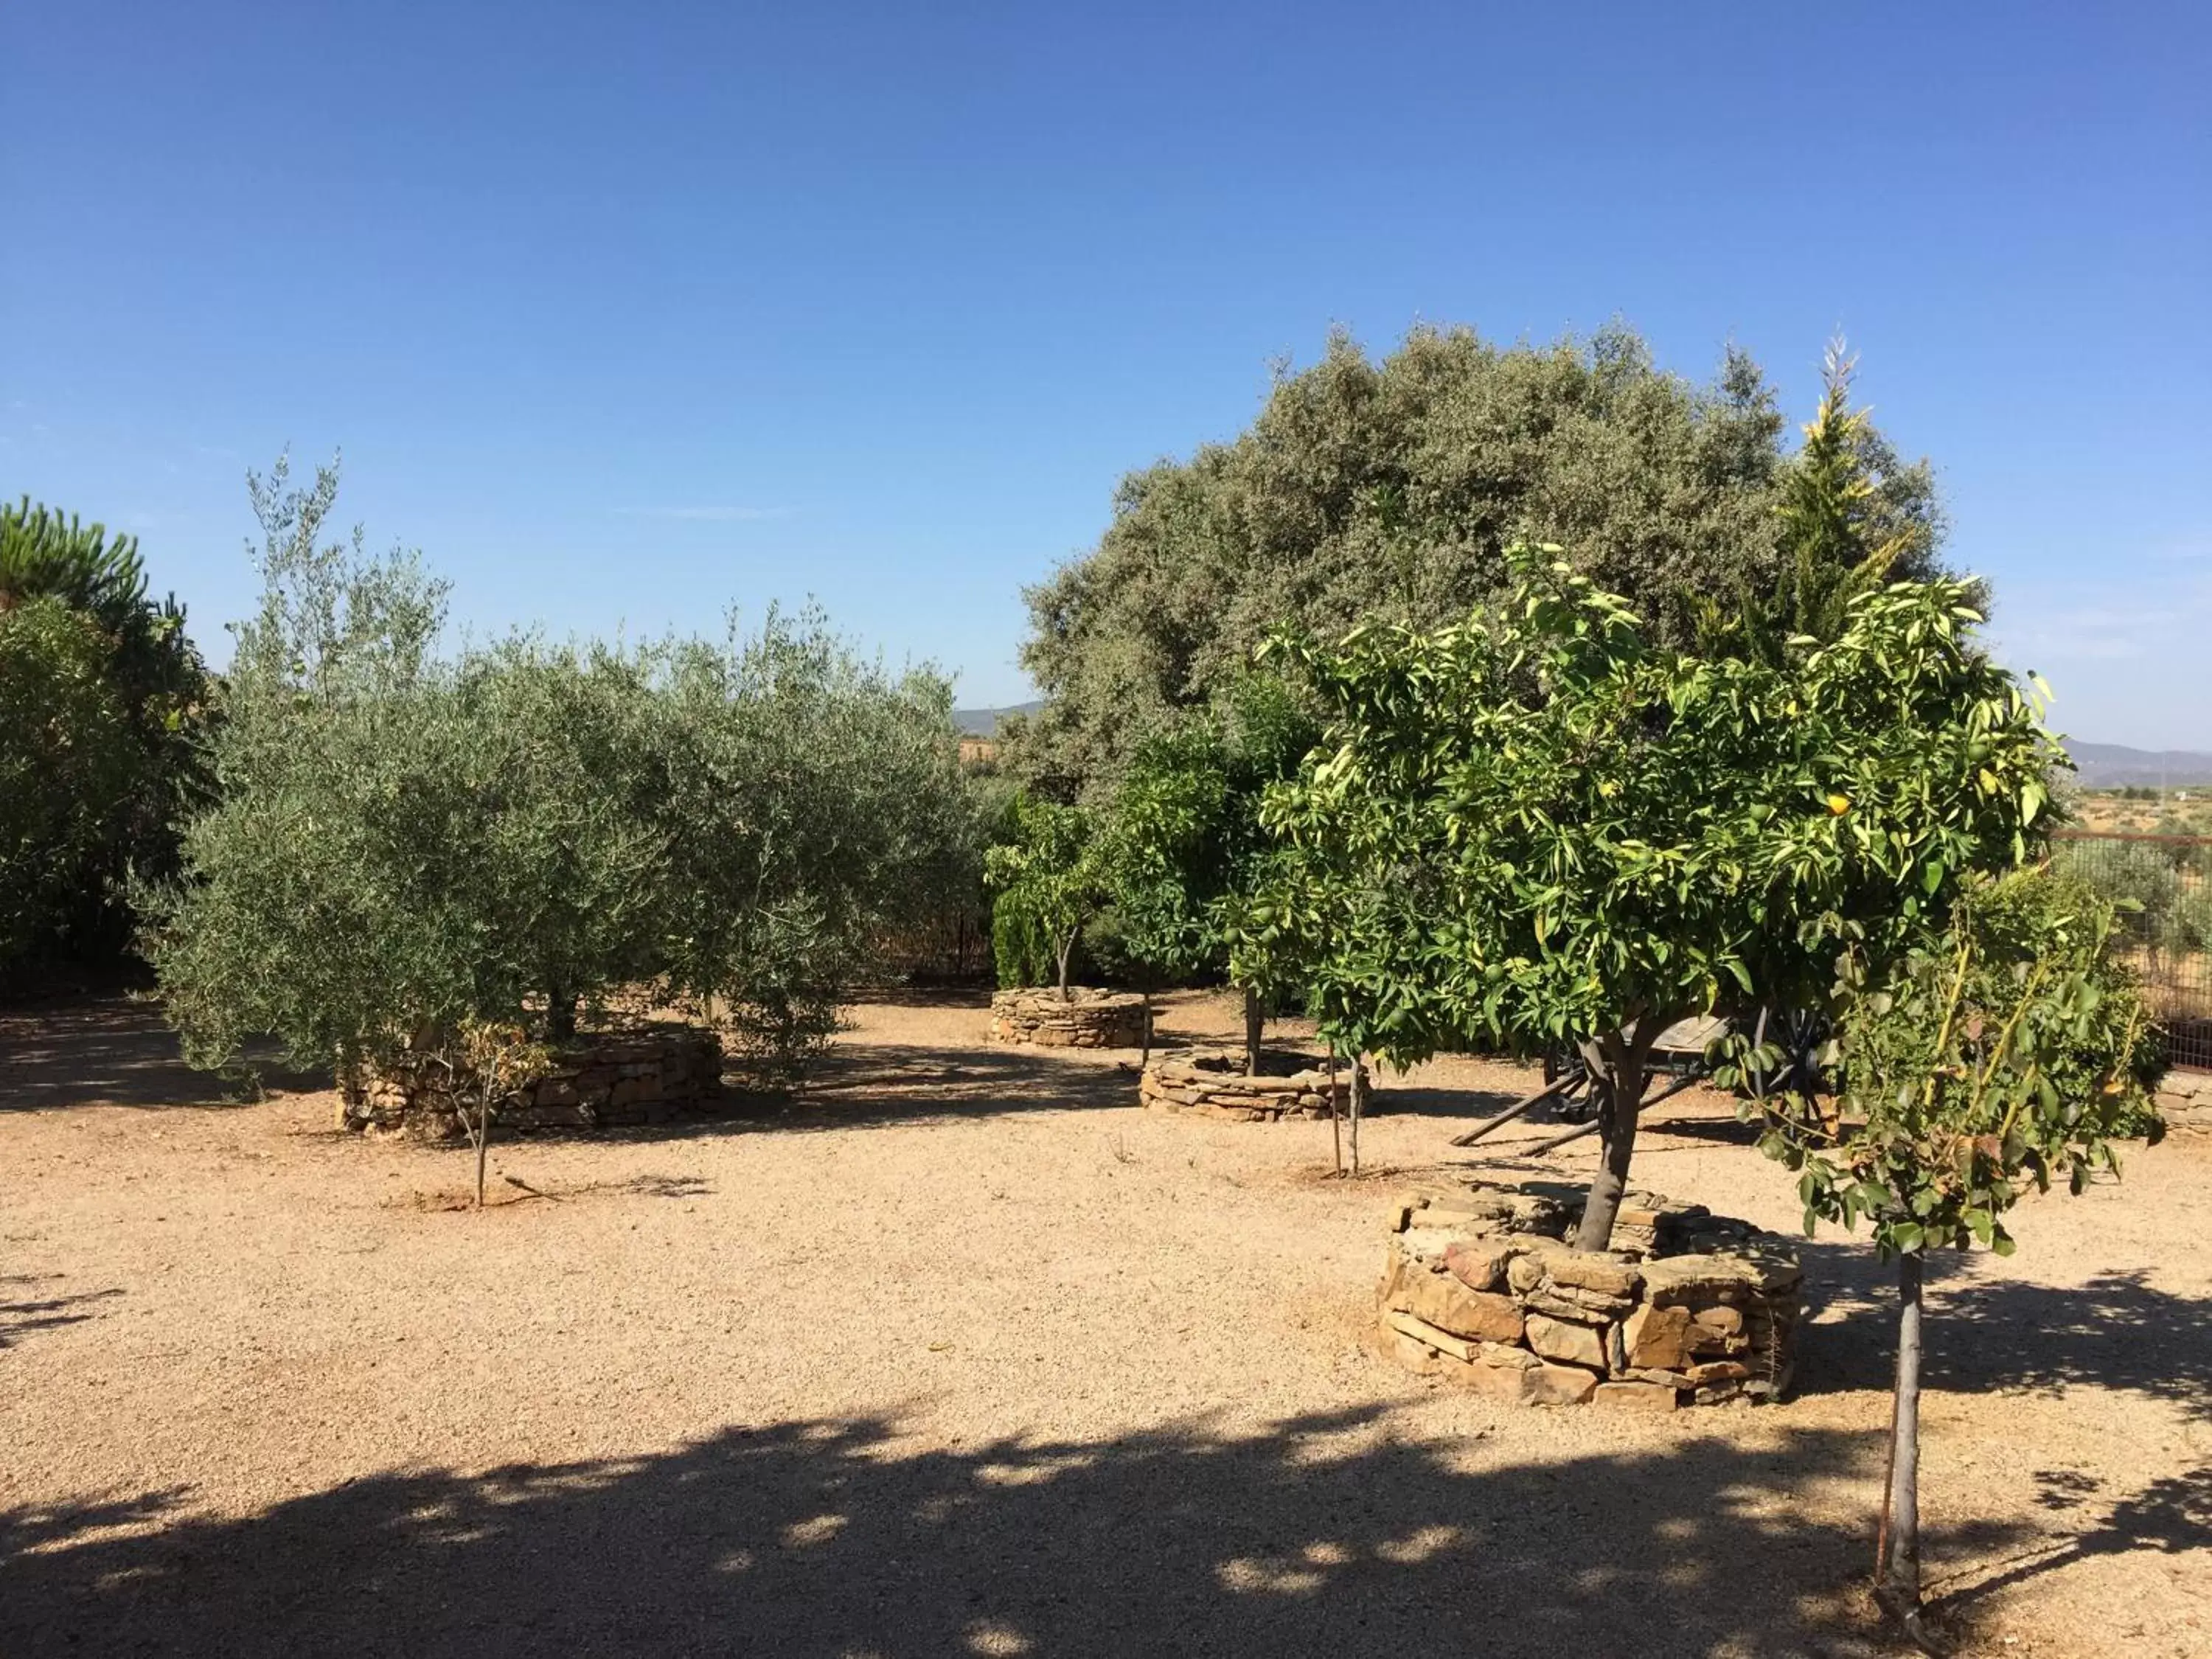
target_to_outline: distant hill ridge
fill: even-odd
[[[2094,788],[2140,785],[2179,787],[2212,787],[2212,753],[2185,750],[2149,751],[2124,745],[2071,740],[2066,745],[2077,767],[2079,784]],[[1042,699],[1006,707],[954,710],[953,720],[963,735],[984,738],[994,736],[1003,716],[1033,714],[1045,706]]]
[[[1001,708],[954,710],[952,717],[958,731],[964,736],[988,738],[994,735],[1002,717],[1013,714],[1030,714],[1040,710],[1044,705],[1042,699]]]
[[[2181,750],[2150,751],[2122,745],[2069,740],[2066,746],[2078,769],[2078,783],[2089,787],[2116,787],[2127,786],[2212,787],[2212,753]]]

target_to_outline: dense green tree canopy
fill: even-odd
[[[1113,794],[1108,813],[1109,863],[1115,913],[1129,953],[1163,973],[1183,975],[1234,971],[1231,957],[1246,933],[1245,908],[1278,848],[1260,822],[1260,805],[1267,787],[1292,775],[1319,730],[1279,678],[1249,673],[1234,684],[1217,709],[1192,711],[1140,742]]]
[[[0,769],[12,796],[5,804],[14,851],[0,871],[0,907],[13,921],[0,929],[0,977],[57,957],[87,963],[122,951],[132,925],[125,899],[131,872],[161,874],[174,869],[174,819],[199,793],[197,736],[209,702],[209,682],[173,600],[151,600],[137,542],[24,500],[0,508],[0,621],[11,628],[9,697],[0,701]]]
[[[1330,649],[1288,640],[1281,651],[1334,714],[1330,731],[1294,780],[1269,798],[1267,820],[1294,849],[1269,918],[1298,942],[1328,1034],[1403,1064],[1449,1047],[1579,1042],[1602,1081],[1613,1199],[1624,1180],[1650,1042],[1674,1020],[1710,1011],[1820,1004],[1846,950],[1886,961],[1942,916],[1968,871],[2008,866],[2028,856],[2056,752],[2026,691],[1972,646],[1966,588],[1957,583],[1898,584],[1854,602],[1844,635],[1831,645],[1802,641],[1782,666],[1742,657],[1704,658],[1656,644],[1636,611],[1544,550],[1516,553],[1520,584],[1503,611],[1431,634],[1370,624]],[[1602,1246],[1612,1213],[1594,1193],[1583,1241]]]
[[[1504,549],[1516,541],[1560,543],[1595,582],[1638,606],[1656,645],[1687,643],[1699,597],[1773,590],[1788,564],[1790,465],[1774,398],[1754,364],[1731,350],[1715,383],[1700,386],[1657,370],[1633,333],[1609,329],[1587,342],[1499,348],[1464,330],[1419,329],[1379,362],[1340,335],[1313,368],[1279,377],[1254,425],[1230,443],[1206,445],[1188,461],[1164,461],[1124,479],[1100,544],[1029,593],[1033,625],[1023,660],[1050,704],[1012,736],[1013,764],[1030,781],[1060,792],[1108,789],[1137,745],[1181,708],[1213,702],[1278,624],[1332,638],[1369,619],[1429,629],[1457,619],[1505,586]],[[1938,526],[1927,467],[1901,465],[1872,426],[1859,419],[1834,434],[1867,486],[1853,507],[1853,543],[1894,550],[1884,574],[1900,580],[1933,574]]]
[[[147,758],[113,678],[114,642],[92,618],[48,596],[0,609],[0,970],[24,958],[43,942],[53,939],[104,886]]]

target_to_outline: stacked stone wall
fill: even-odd
[[[1055,987],[999,991],[993,995],[990,1038],[1005,1044],[1091,1048],[1142,1048],[1148,1012],[1146,1000],[1138,994],[1074,987],[1064,1000]]]
[[[1286,1118],[1318,1119],[1330,1116],[1332,1086],[1338,1113],[1349,1111],[1349,1073],[1341,1072],[1333,1085],[1328,1074],[1301,1057],[1264,1054],[1261,1076],[1245,1076],[1245,1057],[1241,1051],[1201,1050],[1156,1056],[1140,1079],[1140,1098],[1146,1108],[1171,1113],[1185,1113],[1237,1121],[1273,1122]]]
[[[2212,1072],[2177,1069],[2167,1073],[2156,1102],[2170,1129],[2212,1136]]]
[[[493,1123],[498,1133],[585,1129],[647,1124],[714,1109],[725,1103],[720,1042],[714,1032],[684,1025],[649,1025],[633,1030],[591,1035],[555,1051],[551,1070],[494,1102]],[[433,1141],[464,1139],[463,1113],[472,1117],[480,1104],[473,1078],[434,1055],[409,1056],[365,1079],[347,1102],[345,1121],[349,1127]]]
[[[1521,1188],[1478,1186],[1408,1195],[1398,1207],[1379,1297],[1382,1338],[1401,1363],[1513,1403],[1601,1403],[1653,1409],[1775,1398],[1790,1386],[1800,1312],[1802,1271],[1791,1241],[1730,1218],[1639,1192],[1623,1203],[1611,1251],[1579,1253],[1565,1242],[1579,1215],[1579,1194],[1534,1182]]]

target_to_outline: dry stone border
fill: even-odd
[[[2212,1072],[2173,1070],[2167,1074],[2161,1085],[2156,1103],[2170,1129],[2177,1129],[2212,1135]]]
[[[1514,1403],[1573,1405],[1589,1402],[1668,1411],[1680,1405],[1772,1401],[1790,1386],[1802,1299],[1802,1271],[1792,1241],[1729,1218],[1640,1192],[1626,1195],[1608,1252],[1577,1252],[1565,1242],[1580,1215],[1581,1192],[1556,1183],[1477,1184],[1407,1195],[1398,1206],[1378,1302],[1385,1349],[1401,1364]]]
[[[998,991],[993,994],[990,1040],[1005,1044],[1093,1048],[1142,1048],[1148,1012],[1146,1000],[1139,994],[1073,987],[1065,1000],[1055,987]]]
[[[689,1025],[659,1024],[587,1036],[556,1051],[554,1069],[494,1103],[493,1124],[502,1132],[637,1126],[714,1109],[724,1102],[721,1042],[714,1032]],[[421,1054],[373,1074],[345,1099],[343,1122],[350,1128],[441,1143],[466,1138],[461,1112],[473,1115],[479,1104],[470,1080],[434,1056]]]
[[[1274,1122],[1285,1118],[1322,1119],[1331,1116],[1331,1090],[1339,1115],[1349,1110],[1349,1071],[1340,1073],[1333,1085],[1328,1074],[1303,1056],[1263,1052],[1261,1076],[1246,1076],[1243,1052],[1223,1049],[1200,1049],[1156,1055],[1140,1079],[1140,1098],[1146,1108],[1172,1113],[1188,1113],[1239,1121]]]

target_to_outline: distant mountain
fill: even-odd
[[[2212,787],[2212,753],[2176,750],[2148,751],[2121,745],[2069,740],[2067,747],[2078,769],[2078,782],[2086,787],[2100,788],[2136,785],[2185,787]]]
[[[2151,751],[2116,744],[2070,740],[2067,746],[2078,769],[2077,782],[2085,787],[2101,788],[2140,785],[2199,787],[2212,787],[2212,753],[2180,750]],[[1034,714],[1044,706],[1042,699],[1001,708],[954,710],[955,726],[965,736],[987,738],[994,735],[1002,716]]]
[[[989,737],[995,733],[1001,716],[1033,714],[1045,706],[1042,699],[1005,708],[955,710],[952,716],[957,728],[964,736]]]

